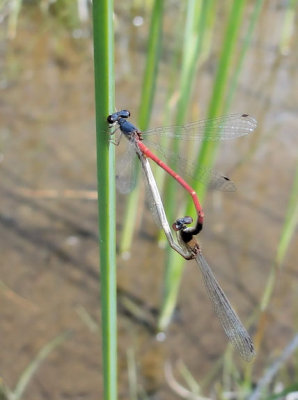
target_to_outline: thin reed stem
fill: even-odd
[[[224,107],[225,95],[229,72],[230,65],[235,46],[238,38],[238,33],[242,17],[245,0],[240,0],[233,3],[227,25],[227,27],[215,80],[213,91],[209,105],[208,118],[213,118],[217,116]],[[169,322],[176,303],[184,262],[178,255],[171,252],[168,254],[167,265],[167,269],[165,281],[165,293],[163,302],[162,311],[159,322],[159,328],[163,329],[167,326]],[[205,141],[201,147],[197,164],[198,168],[206,166],[210,167],[215,159],[216,146],[215,142],[209,141]],[[205,196],[206,190],[205,186],[198,184],[195,188],[198,192],[200,200],[202,203]],[[193,211],[193,204],[189,201],[184,215],[190,215]],[[197,27],[200,39],[205,29],[200,30],[202,22]],[[204,2],[200,10],[201,14],[208,11]],[[182,123],[183,119],[179,117],[179,123]],[[167,214],[171,217],[172,213]],[[178,216],[172,217],[173,220]],[[184,110],[184,104],[181,109]],[[192,15],[196,15],[193,11]],[[202,47],[199,44],[199,49]]]
[[[141,95],[138,122],[138,126],[141,130],[145,130],[148,127],[152,110],[152,106],[155,92],[158,68],[158,64],[160,59],[160,53],[162,41],[163,0],[155,0],[153,8],[149,35],[146,65],[143,78],[143,85]],[[132,192],[127,200],[125,216],[123,223],[122,236],[119,251],[121,255],[129,254],[129,250],[131,246],[134,231],[140,191],[140,187],[138,184]],[[137,170],[136,172],[139,176],[140,167],[138,163],[135,167]]]
[[[178,102],[177,110],[176,125],[181,125],[185,120],[192,94],[192,89],[196,74],[199,56],[201,52],[205,28],[205,21],[208,20],[207,16],[212,2],[209,2],[192,0],[188,2],[186,17],[184,39],[184,47],[181,70],[180,81],[180,96]],[[168,324],[176,304],[178,291],[180,284],[183,265],[184,263],[178,255],[169,250],[167,254],[165,274],[163,301],[158,324],[159,329],[164,329]],[[176,187],[176,182],[169,180],[166,189],[166,198],[175,199]],[[174,215],[176,207],[175,202],[170,202],[166,207],[167,215],[170,221],[174,221],[177,216]],[[173,147],[173,151],[179,153],[179,143],[174,140]]]
[[[94,66],[95,82],[97,157],[98,199],[99,228],[101,303],[103,375],[104,393],[104,400],[117,400],[117,346],[116,291],[116,257],[115,204],[114,146],[110,144],[108,139],[106,118],[114,109],[114,49],[113,42],[114,38],[113,25],[113,0],[93,0],[93,7]]]

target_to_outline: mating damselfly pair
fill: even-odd
[[[107,121],[112,126],[116,125],[120,131],[120,137],[113,142],[118,145],[122,134],[127,138],[140,160],[158,219],[171,247],[187,260],[194,259],[200,268],[207,292],[217,315],[228,338],[246,361],[250,361],[255,353],[253,343],[248,333],[242,324],[216,279],[202,253],[201,249],[195,236],[202,230],[204,219],[204,214],[196,192],[185,180],[158,157],[144,144],[144,138],[156,135],[163,135],[188,140],[225,140],[247,135],[255,130],[257,123],[255,119],[247,114],[236,114],[195,122],[181,126],[155,128],[142,132],[129,121],[130,113],[127,109],[108,115]],[[178,232],[178,243],[174,239],[164,209],[162,202],[148,159],[153,161],[171,176],[191,195],[196,211],[196,222],[194,227],[187,227],[192,221],[191,217],[178,218],[172,225],[174,231]],[[218,180],[219,186],[224,187],[228,183],[229,187],[233,187],[233,183],[225,176],[210,172],[207,176],[207,181],[213,178]],[[114,130],[111,134],[115,134]]]

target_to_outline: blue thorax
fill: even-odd
[[[126,135],[130,135],[138,130],[135,126],[124,118],[119,118],[117,122],[118,122],[121,132]]]

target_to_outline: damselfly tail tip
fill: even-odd
[[[252,362],[254,359],[256,355],[256,353],[254,349],[254,348],[253,346],[250,353],[246,353],[242,354],[241,355],[244,360],[244,361],[248,362]]]

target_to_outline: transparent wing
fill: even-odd
[[[255,356],[255,352],[252,340],[235,312],[226,296],[217,281],[207,262],[200,252],[195,259],[199,266],[202,273],[204,282],[210,299],[213,305],[213,307],[216,313],[227,336],[236,349],[237,349],[244,360],[249,361]]]
[[[206,185],[211,189],[231,192],[236,190],[235,184],[226,176],[210,168],[205,167],[201,167],[192,162],[190,162],[183,157],[172,152],[167,149],[167,150],[162,149],[159,144],[152,141],[145,140],[147,146],[148,142],[148,147],[154,149],[157,155],[170,166],[179,174],[184,178],[188,178],[195,181],[198,181]]]
[[[127,194],[135,187],[139,168],[138,169],[137,160],[138,162],[135,152],[134,147],[129,141],[125,140],[126,144],[126,148],[124,152],[116,159],[116,185],[117,189],[120,193]]]
[[[164,135],[170,137],[187,139],[191,140],[195,139],[202,140],[224,140],[231,139],[246,135],[253,132],[257,125],[257,121],[251,116],[247,114],[230,114],[232,115],[223,116],[212,119],[207,119],[194,122],[179,126],[175,126],[161,127],[150,129],[144,132],[144,136],[157,135]]]

